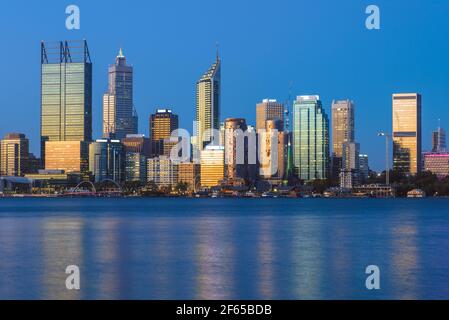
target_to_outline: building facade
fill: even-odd
[[[107,139],[99,139],[89,145],[89,170],[94,177],[95,182],[102,182],[106,180],[111,180],[121,184],[125,179],[125,154],[124,147],[119,140]]]
[[[13,133],[11,134],[7,134],[0,142],[0,176],[12,176],[21,177],[30,172],[29,157],[29,142],[24,134]]]
[[[437,153],[444,153],[447,151],[446,146],[446,133],[444,129],[440,127],[437,130],[432,133],[432,152]]]
[[[436,175],[440,179],[442,179],[448,176],[449,176],[449,153],[425,153],[424,156],[424,170],[432,173]]]
[[[141,153],[136,153],[126,152],[125,175],[125,182],[136,182],[147,183],[147,157]]]
[[[359,159],[360,152],[360,147],[358,143],[350,142],[343,143],[342,156],[342,169],[340,175],[340,187],[345,188],[352,188],[359,184],[360,157]]]
[[[215,62],[205,74],[201,77],[196,86],[196,107],[195,126],[194,130],[195,134],[194,146],[199,150],[203,150],[204,146],[210,143],[213,138],[212,130],[219,130],[220,121],[221,99],[221,60],[217,53],[217,58]]]
[[[178,183],[186,183],[187,185],[187,189],[190,191],[197,191],[199,187],[200,181],[200,165],[192,162],[187,162],[185,163],[180,163],[178,166]]]
[[[47,152],[45,159],[45,170],[61,170],[65,173],[79,173],[83,174],[88,172],[89,166],[88,162],[89,154],[89,143],[82,141],[47,141],[45,145]]]
[[[408,175],[414,175],[421,171],[421,162],[422,147],[421,142],[422,138],[421,129],[421,109],[422,99],[420,94],[417,93],[393,94],[393,168],[396,172]]]
[[[284,106],[280,103],[279,103],[274,99],[264,99],[262,102],[256,105],[256,131],[259,132],[259,130],[265,130],[266,126],[266,120],[278,120],[282,121],[282,127],[280,131],[283,131],[284,121]]]
[[[360,154],[359,157],[359,171],[360,181],[363,182],[367,181],[368,177],[369,179],[370,170],[369,163],[369,159],[368,155],[364,154]]]
[[[179,122],[178,115],[174,114],[171,109],[158,109],[155,114],[150,115],[149,125],[150,131],[150,138],[152,142],[152,148],[153,150],[152,155],[156,157],[162,155],[169,156],[171,148],[170,142],[171,142],[170,138],[173,131],[177,130],[179,127]]]
[[[174,187],[178,182],[178,165],[174,164],[168,157],[159,157],[147,159],[147,181],[156,184],[159,188],[164,187]]]
[[[114,64],[110,66],[108,72],[108,89],[103,98],[103,138],[123,139],[129,134],[137,134],[138,130],[138,118],[134,108],[133,99],[133,67],[126,64],[126,59],[121,48]]]
[[[247,129],[246,120],[241,118],[228,118],[225,122],[224,146],[225,148],[226,178],[231,181],[238,179],[248,179],[248,140],[245,136]],[[256,143],[254,138],[253,143]]]
[[[224,147],[220,146],[208,146],[203,150],[201,152],[200,168],[201,172],[201,188],[209,188],[214,187],[219,185],[221,181],[225,179],[225,152]]]
[[[343,100],[335,101],[335,99],[332,103],[332,137],[333,153],[338,157],[343,157],[343,144],[346,143],[355,141],[355,135],[354,116],[355,106],[353,101],[347,100]]]
[[[286,166],[288,141],[288,135],[283,130],[283,121],[279,119],[275,119],[266,121],[264,130],[259,130],[259,149],[259,177],[274,183],[272,184],[279,184],[284,179]]]
[[[329,177],[329,119],[322,106],[319,96],[298,96],[293,107],[293,135],[294,165],[297,176],[302,180],[307,181],[318,179],[325,179]]]
[[[90,142],[92,138],[92,65],[86,41],[66,41],[54,43],[41,43],[41,161],[46,164],[46,142],[67,141],[79,141]]]

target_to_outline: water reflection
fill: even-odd
[[[239,212],[241,208],[223,205],[215,208],[213,213],[207,213],[203,202],[200,214],[185,214],[175,210],[165,212],[159,200],[150,200],[142,207],[131,208],[127,202],[119,203],[100,202],[96,209],[104,214],[85,213],[83,209],[62,211],[56,204],[51,214],[37,214],[30,212],[26,216],[14,217],[15,211],[4,211],[0,206],[0,298],[53,299],[341,299],[401,298],[412,299],[435,295],[441,296],[448,288],[440,284],[448,280],[449,264],[435,248],[440,243],[448,243],[449,217],[439,215],[439,219],[421,219],[423,212],[430,215],[428,206],[421,210],[403,210],[402,203],[390,202],[385,206],[364,208],[364,202],[352,202],[353,209],[343,202],[298,202],[302,205],[289,207],[287,215],[275,202],[254,202],[245,213]],[[364,286],[366,277],[363,269],[370,264],[380,265],[382,272],[382,290],[376,293],[367,291]],[[81,268],[81,291],[68,291],[65,287],[65,268],[73,263]],[[430,292],[432,282],[440,292]],[[439,261],[440,265],[434,265],[433,260]],[[438,243],[429,239],[442,239]]]

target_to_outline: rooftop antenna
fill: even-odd
[[[219,51],[219,43],[220,42],[216,41],[216,61],[219,61],[220,60]]]
[[[285,118],[286,116],[285,123],[286,131],[289,132],[290,126],[290,111],[291,107],[292,93],[293,81],[290,81],[289,84],[289,92],[287,100],[285,104]]]

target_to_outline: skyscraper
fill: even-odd
[[[355,107],[353,101],[347,100],[342,100],[338,101],[332,101],[332,129],[333,153],[338,157],[343,157],[343,144],[349,142],[354,142],[355,138],[354,129],[354,111]]]
[[[440,127],[437,130],[432,133],[432,152],[437,153],[441,153],[446,152],[446,134],[444,129]]]
[[[316,179],[325,179],[329,177],[329,122],[328,117],[323,108],[319,96],[298,96],[293,108],[293,139],[294,161],[295,170],[300,180],[309,181]]]
[[[220,124],[221,92],[221,61],[218,54],[217,55],[216,61],[205,74],[201,77],[196,86],[196,103],[195,132],[196,138],[195,143],[197,150],[202,150],[206,144],[211,142],[213,134],[210,130],[220,130]]]
[[[153,150],[153,154],[157,156],[164,155],[169,156],[171,150],[165,150],[170,148],[177,143],[172,143],[170,139],[172,132],[179,128],[179,124],[178,115],[174,114],[171,109],[158,109],[156,113],[150,116],[149,125],[149,133],[152,144]]]
[[[369,165],[369,159],[368,155],[364,154],[360,154],[359,157],[359,168],[360,180],[361,182],[365,182],[369,177],[370,170]]]
[[[394,162],[393,166],[395,171],[408,175],[414,175],[421,171],[421,155],[422,151],[421,140],[421,95],[417,93],[407,93],[403,94],[393,94],[393,158]]]
[[[228,118],[225,122],[225,139],[224,144],[225,150],[226,178],[230,180],[243,179],[247,179],[248,151],[248,141],[244,135],[247,129],[246,120],[241,118]],[[241,130],[240,134],[238,134],[237,130]]]
[[[359,157],[360,153],[360,144],[353,142],[343,142],[342,165],[342,169],[340,175],[340,186],[343,188],[353,188],[359,181],[360,159]]]
[[[283,131],[284,113],[284,106],[273,99],[264,99],[261,103],[257,104],[256,109],[256,128],[257,132],[260,130],[266,130],[266,120],[282,120],[282,127],[280,131]]]
[[[47,155],[45,158],[45,170],[61,170],[67,173],[79,173],[83,174],[88,172],[88,168],[89,147],[88,142],[80,141],[46,141],[45,148]]]
[[[13,134],[8,134],[1,140],[0,145],[0,176],[24,176],[24,174],[29,173],[29,142],[24,134],[12,133]]]
[[[124,147],[119,140],[99,139],[89,145],[89,170],[93,175],[96,182],[101,182],[107,179],[112,180],[118,183],[125,181],[125,160],[126,162]]]
[[[271,120],[267,120],[265,126],[265,132],[259,131],[259,155],[260,166],[259,175],[264,179],[274,184],[279,184],[285,176],[285,169],[287,157],[288,135],[283,130],[283,121],[279,119],[275,119]]]
[[[103,95],[103,137],[108,138],[120,139],[125,138],[127,134],[137,134],[138,128],[138,120],[137,115],[134,109],[133,100],[133,67],[126,64],[126,59],[121,48],[114,64],[110,66],[108,79],[109,83],[107,92]]]
[[[86,41],[65,41],[54,43],[41,43],[41,154],[42,162],[45,163],[45,141],[91,141],[92,137],[92,65]]]

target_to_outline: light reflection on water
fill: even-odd
[[[300,200],[278,199],[262,200],[188,199],[0,199],[0,298],[5,299],[293,299],[380,299],[449,298],[449,217],[446,213],[448,200]],[[381,269],[381,290],[376,293],[365,290],[365,267],[376,263]],[[75,264],[81,268],[81,291],[68,291],[65,287],[65,267]]]

